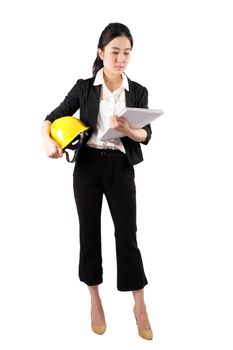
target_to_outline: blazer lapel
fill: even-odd
[[[101,89],[101,85],[97,85],[97,86],[92,85],[90,91],[88,101],[87,111],[88,115],[88,120],[90,125],[94,130],[95,128],[97,123],[97,119],[99,111],[99,105]]]
[[[136,102],[135,98],[135,94],[134,87],[130,79],[127,77],[128,78],[129,86],[129,91],[125,90],[126,103],[126,107],[135,107]]]

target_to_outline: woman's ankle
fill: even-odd
[[[100,307],[101,306],[102,308],[102,302],[100,298],[100,297],[96,298],[91,298],[91,306],[94,307]]]
[[[88,286],[89,292],[90,293],[91,303],[92,305],[96,305],[101,304],[101,299],[99,293],[98,285],[96,286]]]

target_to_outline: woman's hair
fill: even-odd
[[[115,38],[119,36],[124,36],[128,38],[131,44],[131,50],[133,46],[133,40],[132,36],[128,27],[123,24],[119,23],[115,22],[117,23],[111,23],[107,25],[101,34],[99,40],[97,49],[98,48],[99,48],[103,50],[106,45]],[[94,62],[93,67],[93,75],[95,76],[99,70],[103,67],[103,62],[99,56],[99,55],[97,51],[97,56]]]

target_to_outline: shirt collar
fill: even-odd
[[[97,72],[93,85],[103,85],[104,83],[103,72],[103,68],[102,68]],[[129,85],[127,76],[123,73],[122,76],[123,80],[122,81],[122,87],[126,89],[128,92],[129,90]]]

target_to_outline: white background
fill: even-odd
[[[193,350],[220,349],[229,350],[233,348],[232,329],[233,324],[232,245],[233,226],[232,222],[233,188],[232,152],[233,148],[232,127],[233,58],[232,49],[232,14],[229,1],[186,0],[168,1],[77,1],[23,1],[2,2],[0,14],[1,40],[1,173],[0,309],[1,349],[57,349],[126,349]],[[66,163],[65,158],[53,161],[45,156],[40,131],[43,120],[63,99],[77,79],[90,77],[98,40],[101,32],[107,24],[116,21],[125,23],[131,30],[135,43],[130,64],[126,72],[129,77],[147,87],[149,91],[149,108],[164,109],[164,115],[154,122],[152,139],[148,146],[143,146],[144,162],[135,166],[138,208],[138,241],[149,283],[145,290],[146,302],[155,337],[151,343],[138,337],[132,310],[133,300],[131,293],[118,292],[116,288],[116,274],[114,228],[107,205],[104,200],[102,220],[104,282],[100,288],[108,328],[104,336],[98,336],[90,331],[90,308],[87,287],[78,280],[78,222],[72,189],[72,177],[73,165]]]

